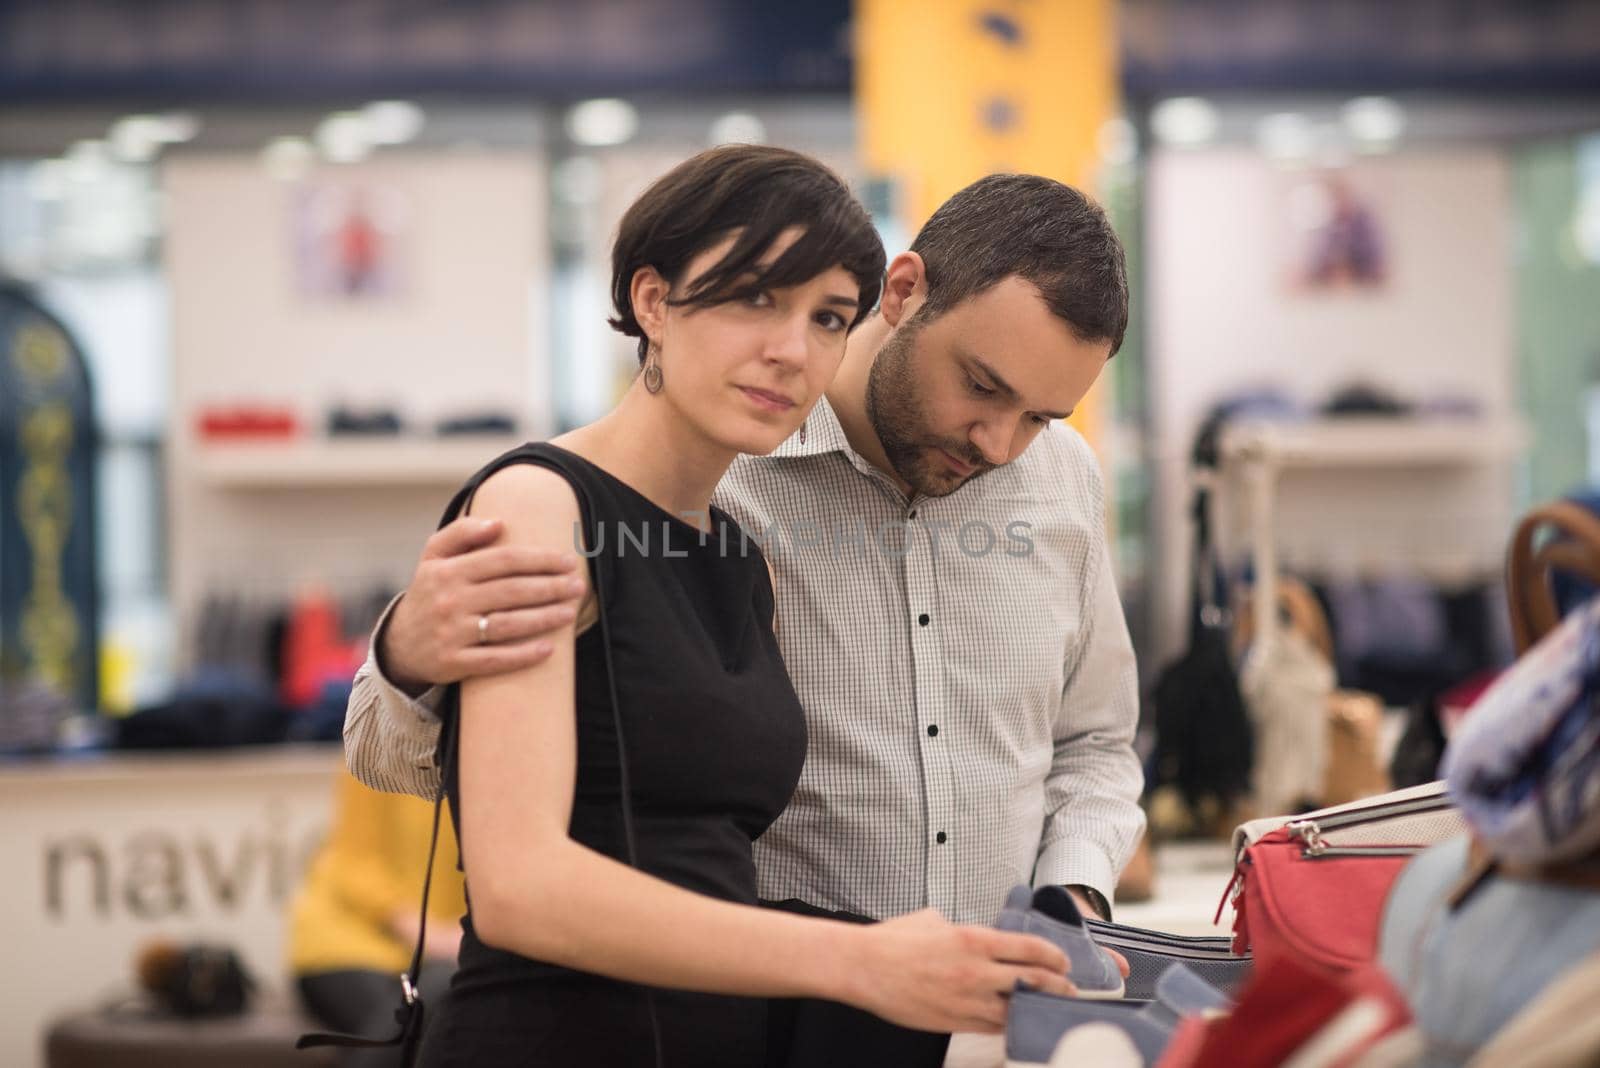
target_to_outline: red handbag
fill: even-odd
[[[1336,974],[1352,971],[1374,960],[1384,900],[1406,862],[1424,847],[1464,830],[1464,823],[1439,782],[1285,819],[1254,821],[1235,832],[1236,866],[1230,890],[1235,911],[1234,953],[1252,953],[1258,967],[1285,956],[1300,964]]]

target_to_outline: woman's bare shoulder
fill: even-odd
[[[565,533],[580,516],[576,493],[565,477],[556,471],[538,464],[516,463],[504,467],[487,477],[477,489],[469,508],[473,516],[504,519],[513,537],[558,529]]]

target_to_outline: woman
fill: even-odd
[[[766,997],[814,997],[851,1004],[905,1026],[933,1031],[998,1030],[1015,983],[1068,993],[1065,957],[1042,940],[950,925],[930,911],[867,927],[757,908],[751,843],[784,808],[805,759],[805,722],[772,636],[773,588],[761,553],[709,499],[736,454],[770,452],[797,430],[838,369],[848,332],[871,311],[879,291],[885,256],[867,215],[836,176],[812,159],[775,148],[732,146],[701,153],[658,180],[623,217],[613,255],[614,328],[638,340],[642,372],[614,411],[591,425],[502,457],[469,482],[452,507],[503,520],[510,541],[565,550],[582,530],[594,585],[544,664],[463,684],[453,800],[469,891],[459,971],[424,1043],[423,1064],[760,1065],[766,1056]]]

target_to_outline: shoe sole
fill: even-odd
[[[1079,999],[1086,1000],[1119,1000],[1124,998],[1126,989],[1125,983],[1119,982],[1118,986],[1114,989],[1095,991],[1080,991],[1074,996]]]

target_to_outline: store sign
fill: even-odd
[[[98,694],[93,411],[88,373],[82,355],[61,324],[17,288],[0,288],[0,511],[0,749],[50,748],[62,714],[96,707]]]
[[[0,1066],[41,1068],[42,1038],[51,1020],[126,996],[135,986],[135,959],[152,942],[222,944],[235,950],[262,988],[282,990],[290,985],[287,957],[293,900],[325,831],[342,752],[334,745],[0,762],[0,855],[7,857],[8,877],[0,882],[0,914],[5,916],[7,967],[0,974]]]

